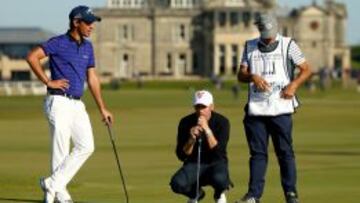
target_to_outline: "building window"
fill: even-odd
[[[246,11],[244,12],[243,13],[243,22],[244,20],[245,27],[249,27],[250,26],[251,14],[250,12]]]
[[[226,25],[226,19],[227,21],[226,16],[226,12],[220,12],[218,18],[220,27],[221,26],[222,27]]]
[[[231,26],[236,26],[239,22],[239,16],[238,12],[231,12],[230,15],[230,22]]]
[[[169,72],[171,72],[172,66],[172,57],[171,53],[168,53],[167,56],[167,68]]]
[[[131,4],[131,0],[124,0],[123,2],[125,7],[129,7]]]
[[[122,41],[133,41],[134,37],[134,26],[129,24],[123,24],[119,26],[119,31],[118,29],[119,34],[118,34],[119,36],[119,40]]]
[[[27,81],[31,80],[31,76],[30,71],[11,71],[11,80],[14,81]]]
[[[183,24],[178,24],[177,26],[176,24],[175,31],[175,41],[177,42],[181,41],[185,41],[187,37],[186,35],[187,35],[186,31],[187,33],[186,26]]]
[[[235,76],[237,72],[238,62],[238,45],[234,44],[230,47],[232,47],[232,72]]]
[[[112,4],[111,2],[112,5],[110,6],[117,7],[121,4],[120,3],[119,0],[112,0]]]
[[[226,53],[226,49],[225,45],[221,44],[219,46],[219,66],[220,74],[225,74],[225,65]]]
[[[182,5],[182,1],[180,0],[175,0],[175,6],[180,7]]]
[[[194,52],[193,55],[192,64],[193,62],[193,69],[196,70],[198,69],[198,62],[197,53]]]
[[[185,40],[185,26],[186,25],[182,24],[180,26],[180,38],[183,40]]]
[[[129,33],[128,25],[123,25],[123,39],[128,40],[129,38],[129,34],[128,31]]]

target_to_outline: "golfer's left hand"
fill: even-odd
[[[107,125],[112,125],[114,120],[112,119],[114,119],[112,113],[106,109],[102,109],[101,112],[103,122]]]

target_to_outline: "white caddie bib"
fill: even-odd
[[[279,43],[276,49],[270,52],[261,52],[258,48],[259,39],[255,39],[247,42],[247,55],[249,63],[249,67],[250,73],[258,75],[265,79],[270,85],[270,91],[264,92],[257,89],[253,82],[249,83],[249,90],[248,113],[249,115],[260,116],[273,116],[290,113],[294,112],[299,103],[295,97],[292,99],[284,99],[279,96],[281,92],[290,82],[290,73],[288,73],[287,60],[288,48],[292,38],[285,37],[278,35],[277,39]]]

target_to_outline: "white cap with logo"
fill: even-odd
[[[194,95],[193,103],[194,107],[196,105],[202,104],[200,105],[209,106],[212,104],[213,104],[213,98],[212,94],[208,91],[204,90],[198,90],[200,91],[196,91]]]

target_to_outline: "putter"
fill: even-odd
[[[129,198],[126,186],[125,181],[121,168],[120,162],[116,148],[114,136],[113,129],[111,125],[111,123],[107,123],[108,134],[109,134],[113,149],[116,159],[117,167],[118,165],[118,170],[120,174],[122,184],[126,199],[126,203],[129,203]]]
[[[203,138],[199,137],[198,142],[198,149],[197,166],[197,172],[196,176],[197,174],[196,187],[196,200],[198,200],[200,196],[200,175],[201,159],[201,147],[202,139]]]

